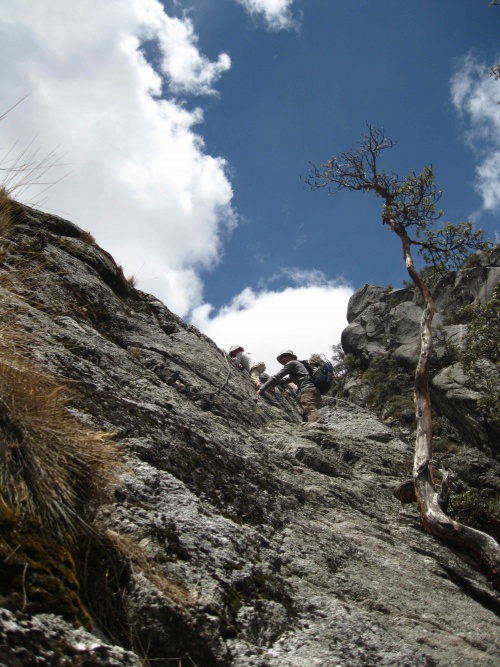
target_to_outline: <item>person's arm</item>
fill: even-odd
[[[285,377],[288,375],[288,371],[285,366],[279,372],[270,378],[261,386],[257,393],[261,396],[266,390],[275,386]]]
[[[236,356],[232,357],[231,358],[231,359],[238,369],[243,370],[242,355],[242,354],[240,351]]]

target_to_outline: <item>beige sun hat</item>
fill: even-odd
[[[233,345],[229,350],[229,356],[231,356],[237,352],[242,351],[244,351],[244,348],[239,345]]]
[[[281,358],[286,355],[291,356],[293,360],[297,360],[297,356],[294,354],[292,350],[284,350],[280,352],[281,353],[277,356],[277,360],[280,364],[281,362]]]

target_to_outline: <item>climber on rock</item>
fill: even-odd
[[[321,396],[320,392],[313,382],[309,371],[303,363],[297,360],[297,356],[290,350],[284,350],[278,355],[277,360],[284,367],[274,375],[261,386],[257,393],[261,396],[268,390],[278,385],[293,383],[297,386],[297,397],[302,409],[304,422],[314,423],[320,421],[320,417],[319,408],[321,404]]]
[[[231,359],[240,369],[245,370],[250,374],[250,379],[257,390],[261,387],[260,375],[264,372],[266,367],[264,362],[261,361],[252,356],[251,352],[245,352],[244,348],[239,345],[233,345],[229,350],[229,356]]]

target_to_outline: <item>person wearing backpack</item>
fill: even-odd
[[[320,392],[321,396],[327,393],[334,387],[335,381],[333,363],[322,354],[312,354],[307,361],[302,361],[311,375],[313,382]]]
[[[304,422],[314,423],[320,421],[320,417],[319,408],[321,404],[321,393],[314,383],[310,372],[291,350],[284,350],[278,355],[277,361],[284,366],[280,371],[267,380],[260,388],[257,393],[262,396],[269,389],[271,389],[278,385],[293,383],[297,386],[297,397],[303,413],[302,417]]]

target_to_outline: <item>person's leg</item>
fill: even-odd
[[[316,422],[320,421],[320,414],[318,409],[321,403],[321,395],[318,389],[314,388],[302,390],[300,398],[300,402],[303,412],[303,421],[312,422]]]

